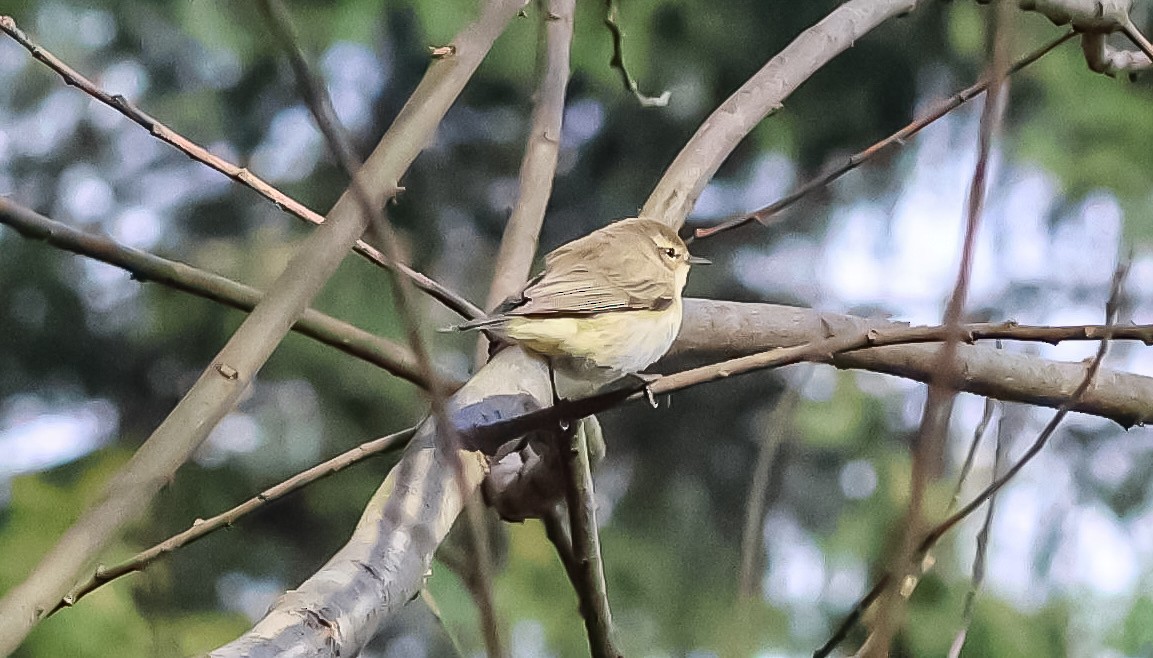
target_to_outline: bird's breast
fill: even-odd
[[[682,308],[679,300],[664,310],[640,310],[603,313],[584,317],[532,318],[518,318],[509,322],[504,332],[512,339],[535,351],[550,356],[564,356],[582,359],[599,368],[609,369],[618,373],[635,373],[651,365],[667,352],[680,329]]]

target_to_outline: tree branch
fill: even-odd
[[[529,135],[519,174],[519,196],[506,225],[494,267],[494,273],[486,303],[486,309],[491,309],[508,297],[518,293],[529,276],[555,175],[561,137],[566,88],[570,73],[570,45],[572,40],[575,0],[549,0],[541,15],[541,29],[544,35],[544,57],[529,129]]]
[[[796,346],[832,335],[873,331],[881,334],[907,326],[900,323],[866,319],[787,306],[690,299],[685,304],[685,319],[672,353],[704,360],[745,355],[773,348]],[[1081,380],[1083,364],[1053,361],[1023,354],[1015,354],[980,345],[959,345],[957,355],[961,390],[983,396],[1055,408],[1064,403]],[[1111,419],[1126,428],[1153,421],[1153,377],[1103,369],[1072,410]],[[926,382],[932,377],[936,347],[928,345],[903,345],[867,348],[841,354],[823,355],[813,360],[845,369],[864,369]],[[1045,342],[1056,339],[1099,340],[1102,328],[1098,326],[1076,338],[1079,328],[1057,329],[1068,332],[1065,336],[1035,334],[1031,337]],[[1115,338],[1125,337],[1151,345],[1151,336],[1138,327],[1126,325],[1115,327]],[[983,337],[1016,339],[1007,335],[989,335]]]
[[[911,562],[917,539],[923,533],[927,521],[924,508],[924,497],[929,486],[940,475],[948,434],[948,428],[958,388],[953,385],[958,367],[956,356],[960,338],[960,325],[967,301],[977,237],[988,187],[989,161],[994,141],[999,134],[1008,92],[1009,51],[1012,35],[1009,19],[1010,10],[1007,0],[1001,0],[988,21],[991,43],[988,77],[990,81],[979,123],[977,157],[966,201],[966,223],[956,280],[944,312],[946,340],[937,354],[935,373],[930,381],[919,427],[912,448],[910,494],[900,542],[890,558],[891,570],[899,574],[901,583],[918,567]],[[892,587],[878,604],[875,626],[860,652],[862,656],[884,658],[890,654],[891,640],[903,624],[905,604],[912,592],[907,587]]]
[[[562,461],[567,482],[566,501],[571,530],[571,544],[575,575],[573,584],[582,603],[581,610],[589,640],[590,653],[595,658],[620,658],[623,654],[616,648],[613,638],[614,633],[600,548],[588,442],[584,423],[576,425],[570,434],[568,455]]]
[[[24,47],[33,57],[59,74],[67,85],[73,86],[149,131],[155,137],[177,149],[192,159],[206,165],[256,192],[280,208],[299,218],[316,225],[325,221],[323,217],[276,188],[246,168],[238,166],[216,155],[142,111],[121,95],[110,94],[76,71],[50,52],[32,41],[9,16],[0,16],[0,29]],[[483,312],[462,297],[432,279],[402,263],[390,263],[379,250],[359,239],[353,248],[371,262],[385,268],[393,268],[409,279],[419,288],[459,315],[471,319],[482,316]]]
[[[222,528],[230,527],[243,517],[268,504],[319,480],[341,471],[372,456],[389,453],[406,445],[416,431],[414,427],[367,442],[297,474],[267,489],[231,509],[207,519],[198,519],[186,530],[165,540],[125,561],[110,567],[99,566],[87,580],[80,584],[58,603],[49,616],[62,608],[73,606],[84,596],[116,579],[131,573],[142,571],[157,560]]]
[[[327,220],[306,239],[279,278],[169,416],[113,478],[100,497],[61,538],[26,579],[0,599],[0,617],[7,621],[0,629],[0,654],[12,653],[35,625],[70,590],[83,570],[126,523],[138,517],[219,420],[234,406],[257,372],[366,228],[368,218],[361,213],[347,191],[332,209]],[[445,112],[469,79],[493,41],[520,8],[520,0],[495,1],[479,20],[462,34],[453,57],[433,60],[430,69],[357,177],[371,182],[372,204],[381,208],[396,190],[399,178],[430,139]]]
[[[891,17],[909,13],[917,6],[919,0],[848,0],[814,26],[806,30],[774,57],[709,116],[671,164],[647,200],[640,214],[679,228],[708,182],[742,139],[764,118],[781,107],[785,99],[802,83],[834,57],[848,48],[874,28]]]
[[[850,171],[855,169],[891,146],[904,144],[923,129],[962,105],[985,92],[989,85],[989,78],[985,76],[977,82],[940,103],[893,134],[846,158],[843,162],[827,172],[800,185],[787,195],[769,205],[754,211],[737,216],[710,227],[695,229],[694,236],[698,239],[708,238],[723,232],[755,222],[767,224],[770,219],[815,190],[823,188]],[[1008,70],[1009,76],[1035,62],[1055,48],[1077,34],[1071,30],[1045,44],[1018,60]]]
[[[85,232],[47,218],[0,196],[0,223],[10,226],[27,239],[43,241],[55,247],[122,268],[140,282],[154,282],[244,311],[251,311],[265,293],[259,290],[213,273],[122,245],[105,236]],[[381,368],[390,373],[422,387],[428,386],[410,350],[390,340],[380,337],[310,308],[305,310],[293,326],[293,330]],[[437,380],[454,391],[464,382],[442,371],[437,373]]]
[[[290,651],[322,656],[356,655],[386,619],[419,592],[429,572],[432,555],[463,507],[464,497],[478,486],[486,470],[485,457],[475,452],[448,453],[442,443],[435,440],[437,429],[434,419],[427,419],[420,427],[399,463],[370,501],[350,540],[313,576],[281,597],[263,619],[237,640],[213,652],[212,656],[272,657]],[[552,394],[547,366],[543,360],[514,347],[501,351],[448,401],[452,421],[461,437],[467,437],[466,429],[483,418],[523,412],[549,403]],[[452,461],[463,461],[467,491],[458,486]]]

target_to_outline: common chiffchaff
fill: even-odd
[[[484,329],[545,356],[574,359],[582,366],[590,365],[611,375],[634,374],[650,365],[666,353],[678,333],[682,319],[682,294],[691,264],[709,262],[689,255],[686,245],[672,228],[652,219],[632,218],[618,221],[559,247],[546,256],[543,272],[528,282],[519,295],[509,298],[488,317],[458,325],[457,330]]]

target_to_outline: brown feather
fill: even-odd
[[[544,271],[526,286],[519,299],[510,300],[508,307],[500,309],[501,314],[521,316],[582,315],[631,310],[664,310],[674,300],[676,283],[674,273],[661,262],[661,256],[650,238],[627,227],[632,222],[647,222],[679,242],[674,230],[650,219],[631,219],[617,222],[558,248],[547,256]],[[647,276],[633,276],[638,269],[646,272]],[[616,259],[615,263],[605,262],[608,258]]]

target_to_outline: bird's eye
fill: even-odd
[[[675,258],[679,257],[677,251],[673,248],[665,248],[661,251],[669,258]]]

